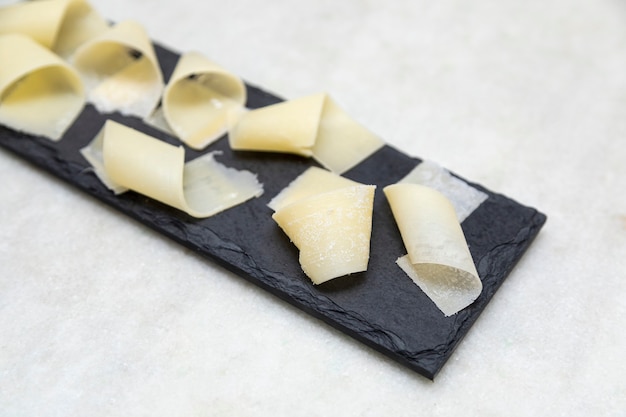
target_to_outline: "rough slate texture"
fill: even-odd
[[[108,191],[93,174],[79,152],[97,133],[108,117],[171,143],[178,144],[175,139],[144,124],[138,119],[118,115],[101,115],[89,104],[76,122],[59,143],[15,132],[0,125],[0,144],[28,160],[165,235],[219,263],[228,269],[425,376],[433,379],[542,227],[547,217],[535,210],[472,183],[490,196],[462,225],[484,287],[481,295],[475,303],[452,317],[445,317],[409,278],[394,263],[406,251],[381,188],[400,179],[421,161],[387,146],[344,175],[358,182],[378,185],[375,198],[370,261],[368,271],[328,282],[315,287],[300,269],[297,250],[270,217],[272,212],[266,205],[272,197],[314,162],[296,156],[247,152],[231,152],[225,137],[203,152],[219,150],[224,153],[216,159],[229,166],[257,173],[265,191],[261,197],[210,218],[199,220],[132,192],[117,196]],[[257,88],[248,86],[248,107],[255,109],[281,100]],[[179,56],[157,45],[157,50],[166,80],[171,74]],[[187,159],[193,159],[201,153],[186,148]]]

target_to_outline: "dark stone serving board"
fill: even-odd
[[[484,287],[481,296],[471,306],[450,317],[445,317],[394,262],[405,250],[382,188],[400,179],[421,162],[387,145],[344,175],[354,180],[378,186],[375,197],[370,260],[368,271],[314,286],[300,269],[297,250],[271,218],[271,210],[266,206],[270,199],[307,168],[315,164],[312,160],[290,155],[231,151],[225,136],[202,152],[186,149],[186,159],[193,159],[202,153],[218,150],[223,153],[216,159],[226,165],[256,173],[264,186],[264,195],[208,219],[194,219],[181,212],[132,192],[115,196],[87,169],[89,165],[79,152],[98,132],[106,119],[110,118],[173,144],[179,144],[177,140],[133,117],[100,114],[89,104],[59,142],[16,132],[0,125],[0,145],[166,236],[214,261],[244,278],[430,379],[434,378],[538,233],[546,219],[544,214],[471,183],[490,197],[463,222],[462,226]],[[249,85],[247,107],[256,108],[279,102],[280,98]],[[172,73],[179,55],[155,44],[166,81]]]

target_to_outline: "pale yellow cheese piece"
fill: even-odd
[[[73,57],[73,62],[83,78],[89,91],[89,99],[99,111],[106,113],[118,111],[124,114],[146,118],[154,111],[160,99],[163,89],[163,76],[152,44],[143,27],[134,21],[124,21],[108,29],[79,47]]]
[[[341,174],[352,168],[382,147],[385,142],[351,118],[334,100],[324,93],[320,93],[276,104],[251,111],[242,115],[232,128],[229,135],[231,147],[236,150],[266,151],[291,153],[314,158],[323,166],[336,173]]]
[[[317,167],[310,167],[293,181],[267,204],[272,210],[277,211],[296,201],[309,197],[313,195],[351,186],[358,185],[359,183],[328,171]]]
[[[332,279],[349,274],[366,271],[369,260],[373,202],[375,186],[358,184],[313,195],[294,202],[276,211],[272,217],[288,236],[300,251],[299,257],[300,265],[307,276],[317,285]]]
[[[338,174],[342,174],[355,166],[384,146],[384,141],[379,137],[357,122],[350,116],[331,98],[327,96],[325,102],[315,143],[312,150],[314,159],[325,167]]]
[[[0,8],[0,34],[19,33],[30,37],[48,49],[52,49],[59,31],[61,23],[65,13],[65,7],[69,1],[65,0],[41,0],[39,1],[32,1],[22,2]]]
[[[37,1],[24,1],[8,6],[0,8],[0,34],[13,33],[20,33],[30,37],[45,47],[66,59],[79,45],[103,31],[108,27],[107,23],[91,6],[86,0],[39,0]]]
[[[229,132],[229,140],[231,148],[237,150],[246,150],[291,153],[309,157],[312,155],[312,148],[316,139],[319,122],[325,100],[326,94],[316,94],[256,109],[242,114]]]
[[[85,96],[82,82],[78,74],[60,58],[30,38],[20,34],[0,35],[0,98],[0,123],[13,129],[58,140],[80,114],[85,102]]]
[[[68,5],[66,9],[65,16],[60,29],[53,50],[63,57],[69,58],[79,46],[88,40],[93,38],[108,29],[109,25],[107,21],[85,0],[68,0]]]
[[[96,174],[107,187],[118,194],[128,190],[132,190],[183,211],[194,217],[208,217],[262,194],[263,190],[255,175],[247,171],[240,171],[226,167],[214,160],[213,154],[206,154],[185,164],[184,148],[171,145],[113,121],[108,120],[94,140],[86,147],[81,150],[82,155],[90,162]]]
[[[162,108],[165,119],[172,130],[183,142],[195,149],[202,149],[223,135],[228,130],[229,115],[244,108],[246,97],[246,88],[241,79],[207,59],[198,53],[192,52],[182,55],[164,92]]]
[[[477,272],[470,252],[453,206],[445,196],[436,190],[417,184],[404,183],[387,186],[384,190],[409,255],[400,259],[396,262],[432,300],[446,316],[454,314],[471,304],[482,292],[482,284]]]

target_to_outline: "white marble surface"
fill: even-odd
[[[411,154],[431,159],[470,179],[545,212],[549,217],[545,228],[437,378],[431,382],[89,198],[4,151],[0,151],[0,416],[310,416],[335,415],[626,416],[626,334],[623,329],[626,307],[626,3],[616,0],[477,0],[407,1],[367,0],[296,2],[291,1],[93,0],[93,4],[109,19],[138,19],[154,38],[181,51],[196,49],[256,84],[289,98],[326,90],[354,116],[395,146]]]

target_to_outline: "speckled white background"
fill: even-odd
[[[469,416],[626,416],[626,334],[623,329],[626,312],[626,3],[616,0],[480,0],[402,1],[364,0],[296,2],[292,1],[92,0],[97,9],[112,20],[135,19],[144,24],[152,37],[181,51],[198,50],[252,82],[287,98],[326,90],[356,118],[406,153],[431,159],[472,180],[545,212],[550,217],[543,231],[433,383],[143,227],[2,150],[0,156],[0,416],[354,416],[406,415]]]

